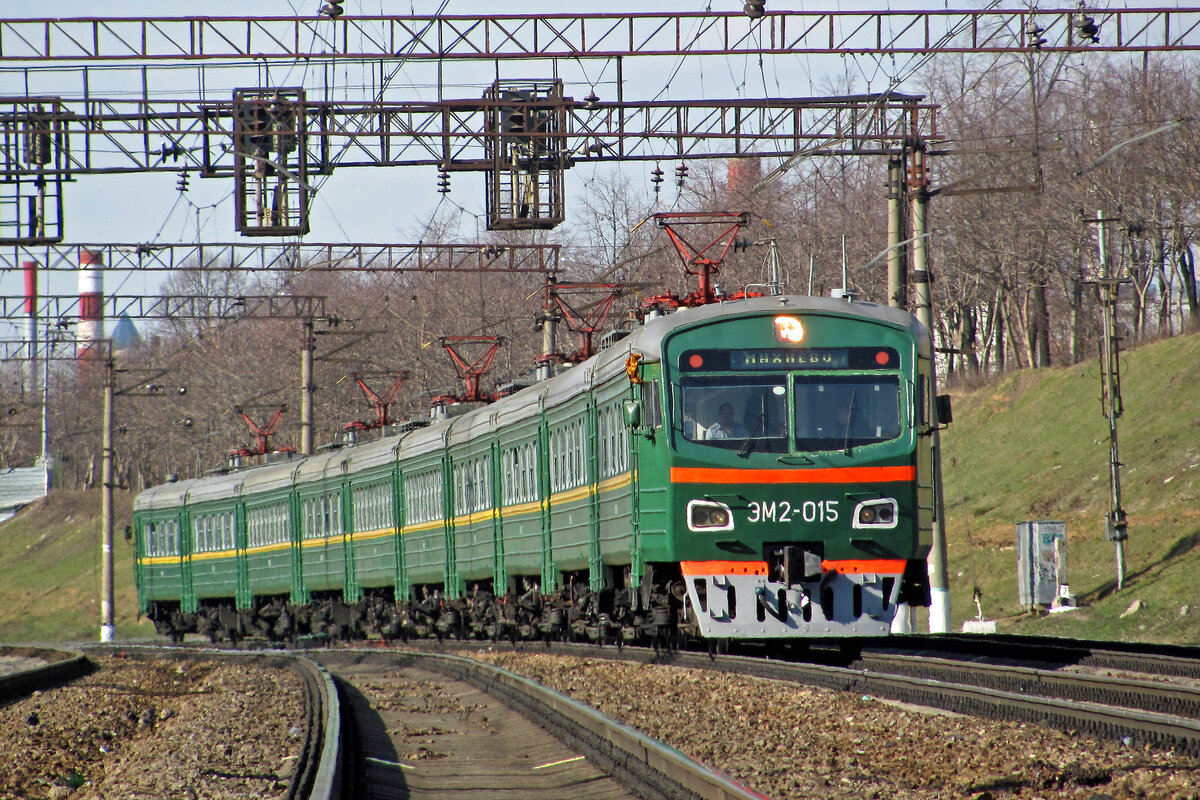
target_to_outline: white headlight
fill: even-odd
[[[898,522],[898,503],[893,499],[886,498],[882,499],[874,499],[861,502],[855,507],[852,518],[852,529],[888,529],[895,528]]]
[[[709,500],[699,500],[695,499],[688,502],[686,514],[688,529],[692,531],[702,531],[707,532],[732,530],[734,527],[732,511],[726,504]]]

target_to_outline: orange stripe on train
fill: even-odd
[[[681,570],[684,577],[716,575],[767,575],[767,563],[762,561],[682,561]],[[867,573],[888,574],[902,574],[905,570],[906,562],[902,559],[847,559],[843,560],[822,560],[822,571],[847,574],[863,574]]]
[[[671,482],[678,483],[714,483],[731,484],[746,483],[769,484],[881,482],[913,481],[916,477],[916,467],[910,466],[899,466],[827,468],[809,469],[749,469],[727,468],[671,467]]]

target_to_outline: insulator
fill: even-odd
[[[186,169],[180,172],[177,182],[177,190],[182,193],[188,191],[188,173]]]
[[[1095,22],[1094,18],[1084,14],[1080,14],[1075,21],[1075,25],[1078,31],[1080,38],[1094,42],[1099,42],[1099,27]]]
[[[675,168],[676,180],[677,186],[682,187],[688,173],[688,166],[681,164]]]
[[[661,169],[656,167],[651,173],[652,175],[652,182],[656,184],[661,184],[664,180],[662,176],[664,173]]]
[[[341,5],[345,0],[330,0],[320,9],[320,13],[331,18],[335,18],[341,15],[344,11]]]
[[[595,108],[600,99],[593,88],[584,99],[585,103],[585,107],[591,109]]]
[[[43,118],[31,118],[27,123],[25,134],[24,153],[26,163],[30,165],[44,165],[50,163],[52,143],[47,120]]]
[[[296,148],[296,116],[294,110],[287,105],[277,104],[272,111],[273,126],[276,131],[275,140],[275,148],[278,153],[288,153]]]
[[[743,10],[748,17],[756,20],[764,16],[765,10],[765,0],[748,0],[745,4]]]

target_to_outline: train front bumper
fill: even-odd
[[[876,560],[823,562],[819,575],[790,583],[771,579],[766,561],[694,561],[681,564],[691,609],[702,635],[711,638],[765,639],[815,637],[876,636],[888,634],[894,617],[905,567],[904,560],[880,559]]]

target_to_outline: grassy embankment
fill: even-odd
[[[1124,503],[1129,519],[1129,539],[1125,544],[1126,586],[1117,592],[1115,547],[1103,534],[1110,493],[1108,427],[1099,403],[1099,367],[1095,360],[1072,367],[1016,372],[975,389],[954,391],[955,421],[943,435],[947,533],[954,626],[976,614],[971,591],[980,586],[984,616],[999,620],[1001,631],[1117,640],[1200,643],[1200,551],[1195,547],[1200,539],[1200,334],[1153,342],[1124,354],[1121,361],[1124,414],[1118,421]],[[1067,522],[1069,585],[1081,608],[1048,616],[1024,609],[1018,603],[1015,523],[1027,520],[1059,520]],[[1141,609],[1123,616],[1139,600]]]
[[[0,525],[0,642],[26,642],[95,641],[99,639],[101,578],[100,492],[59,491]],[[135,620],[137,610],[133,576],[133,543],[124,539],[124,530],[131,520],[131,495],[116,491],[114,507],[115,525],[114,558],[115,622],[118,638],[154,636],[153,626],[147,620]]]
[[[1126,587],[1116,592],[1114,547],[1102,532],[1109,494],[1107,425],[1100,412],[1098,367],[1094,361],[1074,367],[1015,372],[974,389],[954,390],[955,421],[943,436],[953,626],[976,615],[973,586],[982,589],[982,611],[1006,632],[1200,644],[1200,379],[1200,334],[1152,343],[1125,354],[1121,367],[1125,413],[1120,422],[1120,449],[1130,538],[1126,545]],[[100,553],[99,494],[60,492],[0,527],[0,642],[95,640],[99,629]],[[1068,581],[1081,606],[1077,611],[1048,615],[1024,609],[1018,603],[1015,522],[1040,519],[1066,521],[1068,533]],[[136,617],[131,545],[122,535],[129,518],[130,496],[116,494],[116,621],[118,638],[152,636],[152,626]],[[1122,617],[1137,600],[1141,609]]]

